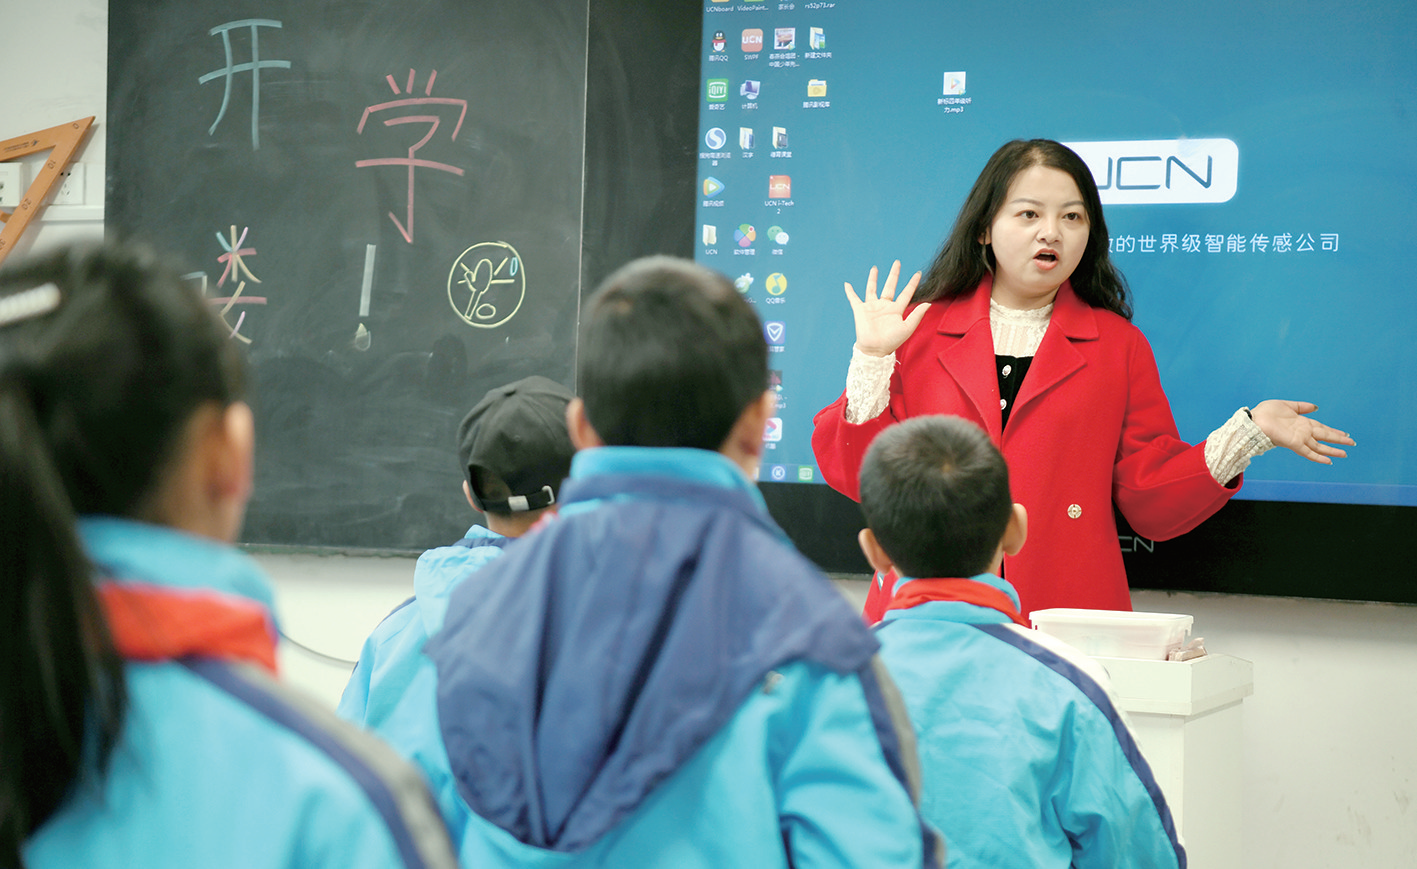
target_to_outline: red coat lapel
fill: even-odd
[[[1065,282],[1058,291],[1048,329],[1028,371],[1013,409],[1014,417],[1023,415],[1029,404],[1087,365],[1086,358],[1073,343],[1077,341],[1096,340],[1099,334],[1093,309],[1073,293],[1069,282]]]
[[[938,332],[959,338],[938,354],[939,362],[972,403],[979,419],[983,420],[985,429],[996,444],[1002,442],[997,373],[995,369],[992,335],[989,320],[989,305],[992,276],[987,274],[974,293],[952,300],[941,319]]]

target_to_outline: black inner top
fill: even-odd
[[[1016,398],[1019,393],[1023,380],[1032,362],[1033,356],[1021,357],[996,354],[996,365],[1001,403],[1001,428],[1006,426]]]

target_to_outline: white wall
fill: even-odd
[[[1333,867],[1337,869],[1417,867],[1417,741],[1412,737],[1417,718],[1417,607],[1228,595],[1169,594],[1155,591],[1133,592],[1134,607],[1144,611],[1194,614],[1194,636],[1204,636],[1208,650],[1250,660],[1254,665],[1254,694],[1244,702],[1244,804],[1246,867]]]
[[[72,162],[84,164],[84,196],[82,205],[47,206],[22,234],[8,258],[65,243],[102,239],[106,120],[107,0],[5,0],[0,15],[0,141],[90,116],[96,119]],[[24,184],[32,182],[48,151],[20,159],[25,168]]]
[[[1137,592],[1133,601],[1140,610],[1190,613],[1211,650],[1242,657],[1255,663],[1255,694],[1245,702],[1245,774],[1246,866],[1294,869],[1409,869],[1417,864],[1417,622],[1417,607],[1244,597]],[[86,203],[66,213],[56,206],[28,230],[19,251],[101,235],[106,91],[106,0],[6,0],[0,20],[0,140],[93,114],[97,121],[79,158],[87,167]],[[366,633],[387,611],[410,594],[412,560],[263,555],[259,558],[275,579],[283,628],[294,639],[327,654],[353,660]],[[344,683],[345,670],[284,644],[280,662],[287,677],[334,704]]]

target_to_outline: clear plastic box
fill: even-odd
[[[1064,608],[1053,608],[1031,612],[1033,627],[1069,644],[1089,656],[1160,660],[1166,660],[1169,652],[1184,645],[1193,623],[1192,615]]]

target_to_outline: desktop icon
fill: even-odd
[[[785,324],[780,321],[769,321],[764,324],[764,334],[769,344],[780,346],[784,344],[785,340]]]
[[[723,52],[726,48],[726,37],[724,31],[716,31],[712,38],[712,50],[716,52]]]
[[[780,150],[788,148],[788,135],[785,127],[778,127],[776,126],[772,128],[772,134],[773,148]]]
[[[949,96],[957,96],[966,94],[966,73],[962,71],[958,72],[945,72],[943,78],[943,94]]]
[[[719,102],[726,101],[728,97],[729,79],[708,79],[706,83],[707,95],[708,102]]]
[[[782,199],[791,198],[791,177],[788,175],[771,175],[769,181],[769,198],[773,198]]]
[[[814,471],[812,466],[798,466],[798,482],[811,482],[814,478]]]
[[[786,480],[788,472],[786,466],[774,464],[769,466],[769,475],[772,480],[781,482]]]
[[[744,248],[751,247],[756,238],[756,229],[751,225],[746,223],[741,225],[734,231],[734,238],[739,247]]]
[[[740,127],[739,134],[739,145],[742,150],[749,151],[753,150],[755,143],[754,129],[750,127]]]
[[[764,435],[764,440],[770,442],[779,442],[782,438],[782,420],[778,417],[772,417],[767,420]]]
[[[740,95],[749,100],[756,100],[759,95],[761,82],[757,80],[745,80],[740,87]]]
[[[717,151],[723,148],[726,143],[727,139],[725,131],[721,128],[717,127],[713,127],[707,131],[705,138],[705,142],[710,150]]]
[[[774,225],[767,230],[767,239],[773,244],[781,247],[786,245],[789,240],[789,236],[780,226]]]
[[[819,27],[811,27],[809,30],[809,45],[812,50],[823,50],[826,46],[826,41],[823,28]]]
[[[810,98],[825,98],[827,95],[827,82],[823,79],[810,79],[807,88],[807,96]]]
[[[734,285],[737,291],[741,294],[746,294],[751,288],[755,278],[749,273],[744,273],[734,280]]]
[[[782,273],[772,273],[766,280],[765,287],[768,293],[773,296],[779,296],[783,294],[787,288],[787,280]]]
[[[787,51],[795,49],[795,27],[775,28],[775,34],[774,49],[778,51]]]
[[[702,187],[705,197],[714,197],[721,193],[724,188],[724,183],[711,176],[704,179]]]
[[[702,227],[702,243],[706,246],[711,247],[717,245],[717,229],[716,225],[703,224]]]
[[[749,53],[761,52],[763,46],[763,33],[761,29],[754,28],[742,30],[741,46],[742,52]]]

